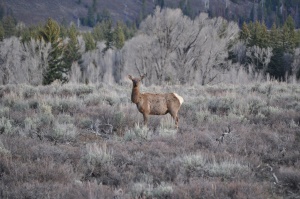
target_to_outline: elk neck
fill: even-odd
[[[139,86],[134,86],[132,89],[132,93],[131,98],[132,102],[136,104],[137,103],[141,100],[140,99],[141,94],[139,90]]]

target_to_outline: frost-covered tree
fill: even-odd
[[[297,78],[300,78],[300,48],[296,48],[295,51],[294,56],[294,60],[292,65],[293,73],[294,74],[295,74]]]
[[[217,82],[217,78],[227,71],[230,66],[230,62],[227,61],[228,57],[228,51],[230,46],[237,37],[238,37],[239,29],[237,24],[233,22],[229,22],[222,18],[214,18],[210,19],[207,14],[200,14],[195,20],[198,25],[199,32],[192,55],[195,62],[193,65],[193,70],[191,74],[195,74],[195,76],[191,83],[199,83],[202,85],[210,83]]]
[[[151,55],[152,59],[151,62],[152,64],[148,66],[154,71],[158,81],[157,83],[160,84],[164,81],[169,78],[167,74],[168,69],[171,67],[171,62],[170,58],[172,58],[178,45],[180,45],[181,39],[185,33],[184,27],[184,23],[187,21],[187,17],[184,17],[180,9],[173,10],[168,8],[166,9],[162,9],[158,6],[155,11],[153,16],[149,16],[142,22],[140,30],[140,34],[145,34],[154,38],[150,40],[153,42],[150,44],[152,51]]]
[[[36,40],[32,39],[25,43],[21,42],[19,38],[12,37],[4,40],[0,44],[0,84],[14,84],[25,83],[34,85],[38,85],[42,84],[43,78],[43,71],[47,68],[48,64],[47,60],[49,51],[51,46],[50,43],[46,43],[42,40]]]
[[[154,38],[150,36],[142,34],[141,34],[134,37],[126,43],[122,50],[124,58],[125,64],[124,66],[127,74],[133,74],[140,75],[147,74],[147,79],[144,80],[146,84],[148,84],[154,74],[152,65],[154,65],[153,61],[153,57],[152,57],[154,53],[153,50],[156,50],[155,46],[151,46],[154,42],[152,41]]]
[[[71,68],[70,78],[71,82],[78,83],[97,83],[101,82],[112,83],[118,82],[118,78],[120,77],[120,72],[121,68],[118,61],[120,57],[117,52],[111,49],[107,50],[105,54],[102,53],[106,46],[104,42],[98,42],[95,50],[88,51],[83,53],[81,58],[82,62],[81,64],[74,63]]]
[[[183,15],[180,9],[166,9],[156,8],[154,15],[148,17],[141,23],[139,35],[125,43],[124,49],[130,49],[131,56],[125,57],[125,66],[135,67],[140,71],[147,71],[149,81],[156,81],[157,84],[161,84],[166,81],[195,84],[194,83],[206,84],[216,80],[228,66],[227,58],[229,46],[233,40],[237,38],[239,31],[237,24],[225,20],[221,18],[216,18],[210,19],[207,14],[201,14],[193,20]]]
[[[261,48],[258,46],[252,46],[254,47],[249,47],[247,50],[246,55],[249,60],[248,64],[252,65],[254,67],[255,71],[255,72],[259,72],[264,75],[265,75],[268,70],[268,65],[270,62],[273,55],[273,49],[269,47],[267,48]]]

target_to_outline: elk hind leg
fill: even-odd
[[[175,122],[175,125],[178,130],[178,123],[179,119],[177,113],[178,112],[173,111],[171,112],[170,113]]]

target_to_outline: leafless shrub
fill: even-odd
[[[222,135],[218,138],[216,138],[216,141],[220,143],[217,144],[219,144],[223,143],[225,138],[228,137],[232,140],[232,138],[234,135],[233,136],[234,132],[233,134],[232,129],[230,125],[228,125],[227,128],[223,129],[223,131]]]
[[[0,198],[44,198],[46,193],[49,198],[111,198],[116,197],[124,199],[142,196],[153,198],[281,198],[294,198],[299,195],[297,173],[299,169],[299,118],[296,109],[299,99],[300,89],[294,85],[268,82],[255,85],[251,84],[242,86],[222,84],[211,86],[191,86],[186,89],[178,86],[151,86],[142,89],[158,92],[180,91],[186,100],[180,111],[180,129],[174,131],[172,118],[151,119],[148,128],[144,131],[140,126],[136,127],[136,121],[143,121],[134,104],[130,103],[130,84],[108,86],[104,84],[90,85],[61,85],[57,83],[47,86],[39,87],[9,85],[0,87],[0,121],[3,131],[0,135]],[[223,102],[228,102],[230,109],[214,113],[207,107],[226,107]],[[107,139],[93,133],[97,129],[100,134],[113,134]],[[220,98],[222,103],[211,103]],[[222,143],[218,145],[216,138]]]
[[[114,170],[112,166],[113,160],[114,158],[112,149],[108,148],[106,143],[98,144],[96,143],[86,144],[86,151],[83,156],[82,161],[84,165],[84,167],[88,167],[85,169],[86,173],[86,177],[87,179],[91,179],[95,178],[99,183],[107,184],[113,186],[118,186],[120,182],[119,181],[120,176]]]
[[[217,99],[212,99],[212,100],[208,102],[208,110],[209,110],[213,113],[217,114],[226,115],[230,112],[229,111],[233,109],[234,103],[234,99],[220,98],[215,98]]]
[[[32,198],[36,197],[39,198],[46,198],[45,194],[49,197],[60,198],[64,191],[64,186],[73,181],[76,177],[72,165],[68,163],[68,159],[73,157],[68,155],[69,151],[63,150],[59,151],[59,149],[48,145],[48,143],[41,144],[41,142],[34,140],[15,136],[13,137],[5,137],[2,142],[5,147],[10,149],[12,156],[8,158],[0,155],[1,163],[1,173],[0,194],[2,198],[24,198],[28,197]]]
[[[140,140],[144,140],[144,141],[152,139],[153,133],[147,126],[139,125],[141,124],[136,124],[134,128],[129,130],[125,132],[124,137],[125,140],[127,141],[136,140],[134,139]]]
[[[113,134],[113,126],[110,124],[109,123],[105,124],[101,124],[99,120],[97,119],[92,125],[91,123],[91,128],[95,134],[96,133],[97,135],[112,136]]]
[[[51,100],[50,99],[49,103],[52,107],[52,110],[55,111],[62,113],[75,113],[77,112],[83,107],[81,101],[77,100],[77,98],[73,97],[69,98],[62,98]]]
[[[200,125],[202,121],[201,122],[201,117],[198,116],[199,112],[198,114],[195,110],[197,110],[197,105],[187,102],[188,103],[183,103],[182,108],[181,106],[180,113],[182,118],[189,118],[189,120],[185,120],[181,122],[186,122],[186,125],[190,128],[195,128],[193,127]],[[203,112],[201,109],[201,114],[203,114]]]
[[[14,127],[12,125],[10,120],[4,117],[3,116],[0,120],[0,134],[5,134],[10,135],[14,133]]]
[[[46,138],[48,138],[56,143],[59,142],[61,142],[74,141],[77,135],[77,131],[76,127],[72,124],[65,123],[61,123],[55,122],[52,130],[45,135]]]
[[[138,182],[134,184],[133,184],[131,188],[131,196],[134,198],[159,198],[163,199],[166,198],[170,198],[173,192],[173,190],[172,186],[167,184],[163,182],[160,184],[156,186],[151,185],[153,184],[148,184],[144,182]]]
[[[90,199],[95,198],[112,199],[116,199],[113,197],[117,195],[112,192],[110,187],[100,184],[98,184],[96,180],[93,181],[87,181],[83,182],[79,181],[75,181],[72,185],[70,185],[67,187],[65,187],[65,190],[61,191],[61,198],[70,199],[78,198],[79,199],[85,199],[89,198]],[[120,198],[115,198],[118,199]]]
[[[298,171],[292,168],[288,168],[284,167],[285,168],[280,168],[277,174],[278,179],[279,183],[279,186],[283,186],[284,187],[284,191],[287,191],[288,193],[288,198],[292,198],[297,196],[298,194],[299,196],[300,184],[300,175]]]
[[[265,191],[270,187],[266,184],[263,185],[255,183],[248,184],[247,182],[236,182],[226,183],[218,181],[199,179],[195,179],[189,184],[182,184],[175,188],[171,198],[199,198],[215,198],[219,199],[226,198],[239,198],[243,199],[250,198],[256,198],[261,199],[271,197],[271,194],[269,194]]]

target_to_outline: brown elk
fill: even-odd
[[[132,102],[136,104],[139,111],[139,112],[143,114],[144,121],[144,125],[147,125],[149,115],[164,115],[168,113],[170,114],[175,121],[175,125],[177,129],[178,127],[178,123],[179,119],[178,116],[178,112],[182,103],[184,101],[182,97],[175,93],[166,93],[162,94],[148,93],[140,93],[140,88],[141,80],[146,76],[144,75],[143,75],[139,78],[133,78],[130,74],[128,77],[133,83],[133,85],[131,97]]]

